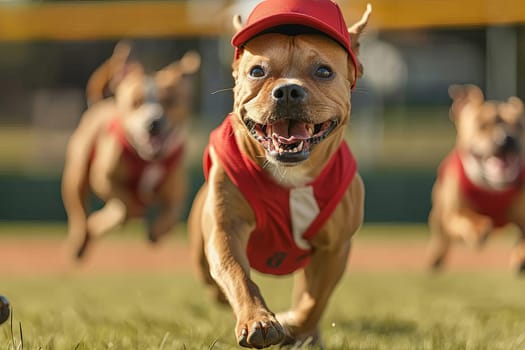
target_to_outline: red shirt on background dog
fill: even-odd
[[[181,165],[184,149],[184,145],[182,137],[174,144],[170,148],[163,157],[157,160],[146,159],[142,157],[133,146],[128,139],[124,127],[120,118],[116,117],[108,123],[108,134],[113,135],[118,141],[122,149],[122,160],[128,174],[125,185],[135,200],[135,204],[132,205],[137,213],[142,213],[147,208],[150,194],[155,193],[166,180],[172,170]],[[94,147],[92,159],[97,151]]]
[[[525,167],[522,168],[514,184],[505,188],[497,190],[484,187],[473,182],[468,176],[463,165],[459,151],[455,150],[447,156],[440,166],[438,175],[438,179],[442,178],[444,173],[450,172],[459,178],[459,190],[463,197],[472,207],[477,212],[490,218],[495,228],[500,228],[510,223],[509,210],[519,195],[523,187],[525,179]]]

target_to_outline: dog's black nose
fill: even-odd
[[[500,146],[501,149],[507,151],[512,151],[517,149],[518,147],[518,142],[516,138],[510,135],[505,135],[505,136],[502,140]]]
[[[160,119],[155,119],[151,121],[148,127],[148,131],[150,135],[155,136],[160,134],[164,126],[165,122],[164,118],[158,118]]]
[[[295,84],[284,84],[286,85],[281,85],[274,88],[272,92],[272,96],[275,101],[279,103],[289,104],[293,104],[303,102],[306,98],[307,93],[304,88],[299,85]]]

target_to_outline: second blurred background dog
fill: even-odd
[[[457,135],[455,148],[442,163],[433,189],[432,198],[433,205],[429,220],[433,238],[430,248],[430,263],[432,268],[436,269],[442,266],[452,240],[457,239],[475,246],[481,245],[495,228],[499,228],[511,223],[517,225],[521,232],[521,238],[512,258],[512,264],[523,273],[525,269],[525,191],[524,187],[525,175],[525,117],[523,101],[516,97],[511,97],[506,101],[486,101],[482,92],[477,86],[471,85],[459,86],[454,84],[448,91],[453,100],[450,115],[456,125]]]

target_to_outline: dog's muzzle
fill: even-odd
[[[246,117],[244,121],[251,134],[264,148],[269,159],[289,165],[294,165],[308,159],[312,148],[326,138],[329,134],[338,124],[337,118],[320,123],[312,123],[306,111],[308,99],[308,92],[304,87],[298,84],[289,82],[275,86],[270,94],[273,105],[273,113],[267,116],[266,123],[260,123]]]

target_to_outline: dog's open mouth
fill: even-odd
[[[265,124],[260,124],[250,119],[246,119],[245,123],[251,134],[263,147],[269,155],[279,162],[288,163],[297,163],[306,160],[309,156],[312,148],[326,138],[337,125],[337,120],[331,120],[317,124],[310,123],[298,120],[282,119],[273,123]]]
[[[505,152],[501,152],[489,156],[483,157],[474,155],[474,157],[477,161],[481,169],[485,181],[495,187],[503,187],[515,183],[519,177],[522,167],[522,160],[520,154],[512,152],[511,153]]]
[[[165,142],[166,137],[163,135],[156,135],[154,136],[149,136],[149,142],[148,142],[152,150],[153,150],[156,152],[160,152]]]
[[[163,157],[169,150],[170,143],[173,135],[167,132],[163,132],[158,134],[152,135],[148,133],[143,133],[134,139],[133,145],[140,157],[144,159],[149,161],[158,159]]]
[[[486,179],[492,182],[501,183],[510,183],[514,182],[517,178],[519,174],[521,168],[521,164],[519,155],[513,154],[496,154],[498,155],[491,156],[483,160],[483,168]]]

